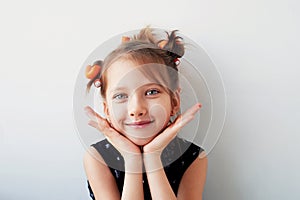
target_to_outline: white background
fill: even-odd
[[[299,141],[300,99],[299,57],[300,47],[300,3],[296,0],[249,0],[155,1],[58,1],[18,0],[0,2],[0,89],[1,93],[0,104],[0,200],[35,199],[55,200],[66,199],[89,199],[82,162],[84,150],[74,127],[72,108],[73,90],[77,75],[87,56],[100,44],[115,35],[127,31],[141,28],[149,24],[157,28],[177,29],[204,47],[220,71],[225,85],[227,97],[227,116],[222,134],[217,144],[209,156],[209,167],[204,196],[205,200],[259,200],[300,199],[299,183],[300,179]]]

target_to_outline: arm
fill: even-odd
[[[177,198],[172,189],[169,183],[159,158],[152,157],[147,159],[145,162],[148,180],[153,200],[154,199],[165,199],[172,200],[170,199],[187,200],[202,200],[202,195],[206,178],[207,164],[207,157],[203,151],[198,157],[188,168],[184,174],[181,180],[178,191]],[[148,172],[147,170],[147,166],[151,165],[151,169],[158,169]]]
[[[129,199],[127,200],[138,199],[144,199],[143,187],[142,170],[142,160],[141,155],[140,157],[136,157],[132,158],[129,160],[125,160],[125,176],[122,195],[122,200]]]
[[[164,170],[160,157],[160,155],[145,155],[144,158],[145,169],[147,174],[147,177],[152,197],[152,199],[156,200],[157,199],[162,199],[175,200],[176,196],[173,191],[172,187],[170,185]]]
[[[84,165],[85,171],[96,200],[107,199],[115,200],[120,199],[120,195],[114,178],[109,169],[105,164],[105,163],[102,158],[96,150],[92,147],[90,147],[90,152],[87,151],[84,156]]]
[[[171,187],[163,168],[163,166],[160,158],[162,151],[177,134],[179,130],[194,118],[194,116],[201,106],[200,104],[196,104],[188,110],[182,115],[177,118],[174,123],[167,127],[162,133],[157,136],[148,144],[143,148],[144,152],[144,163],[151,193],[153,199],[169,199],[167,200],[177,199]],[[188,197],[184,197],[184,199],[189,199]]]
[[[93,192],[96,200],[107,199],[113,200],[128,199],[143,199],[142,173],[131,173],[132,167],[128,161],[128,164],[125,164],[125,177],[124,181],[123,192],[120,199],[120,194],[114,178],[109,169],[103,160],[101,156],[92,146],[89,151],[92,153],[86,152],[84,159],[84,166],[86,174]],[[142,163],[137,160],[132,161],[132,163],[135,163],[135,169],[136,171],[138,166],[136,163]],[[140,170],[142,170],[142,165],[140,165]]]
[[[179,187],[177,196],[178,200],[202,200],[202,194],[204,189],[205,179],[206,181],[207,163],[208,163],[207,158],[204,152],[202,152],[198,157],[188,168],[184,174],[181,180]]]
[[[126,199],[144,199],[143,187],[142,180],[142,156],[139,148],[119,133],[108,124],[106,120],[99,115],[89,107],[86,107],[86,111],[91,120],[89,121],[89,125],[95,128],[105,135],[110,142],[120,152],[124,159],[125,165],[125,175],[122,196],[121,194],[121,199],[125,200]],[[91,186],[95,196],[96,200],[105,199],[120,199],[120,195],[114,178],[109,169],[104,163],[103,159],[93,147],[92,149],[97,152],[92,154],[97,155],[96,159],[92,156],[87,153],[84,160],[86,172]]]

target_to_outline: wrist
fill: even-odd
[[[125,171],[127,173],[140,173],[142,172],[143,162],[142,155],[140,154],[131,154],[124,157]]]
[[[146,153],[146,151],[143,155],[143,160],[146,172],[152,172],[163,168],[163,166],[161,160],[161,154],[160,152],[156,152]]]

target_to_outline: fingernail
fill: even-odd
[[[92,118],[92,115],[88,109],[85,109],[85,114],[90,118]]]

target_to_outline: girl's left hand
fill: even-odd
[[[166,128],[163,132],[158,135],[149,143],[143,147],[143,153],[149,156],[152,154],[159,156],[163,150],[169,143],[172,139],[174,139],[177,134],[181,128],[182,128],[189,122],[194,119],[195,114],[199,111],[202,106],[200,103],[197,103],[181,115],[178,116],[174,122]]]

